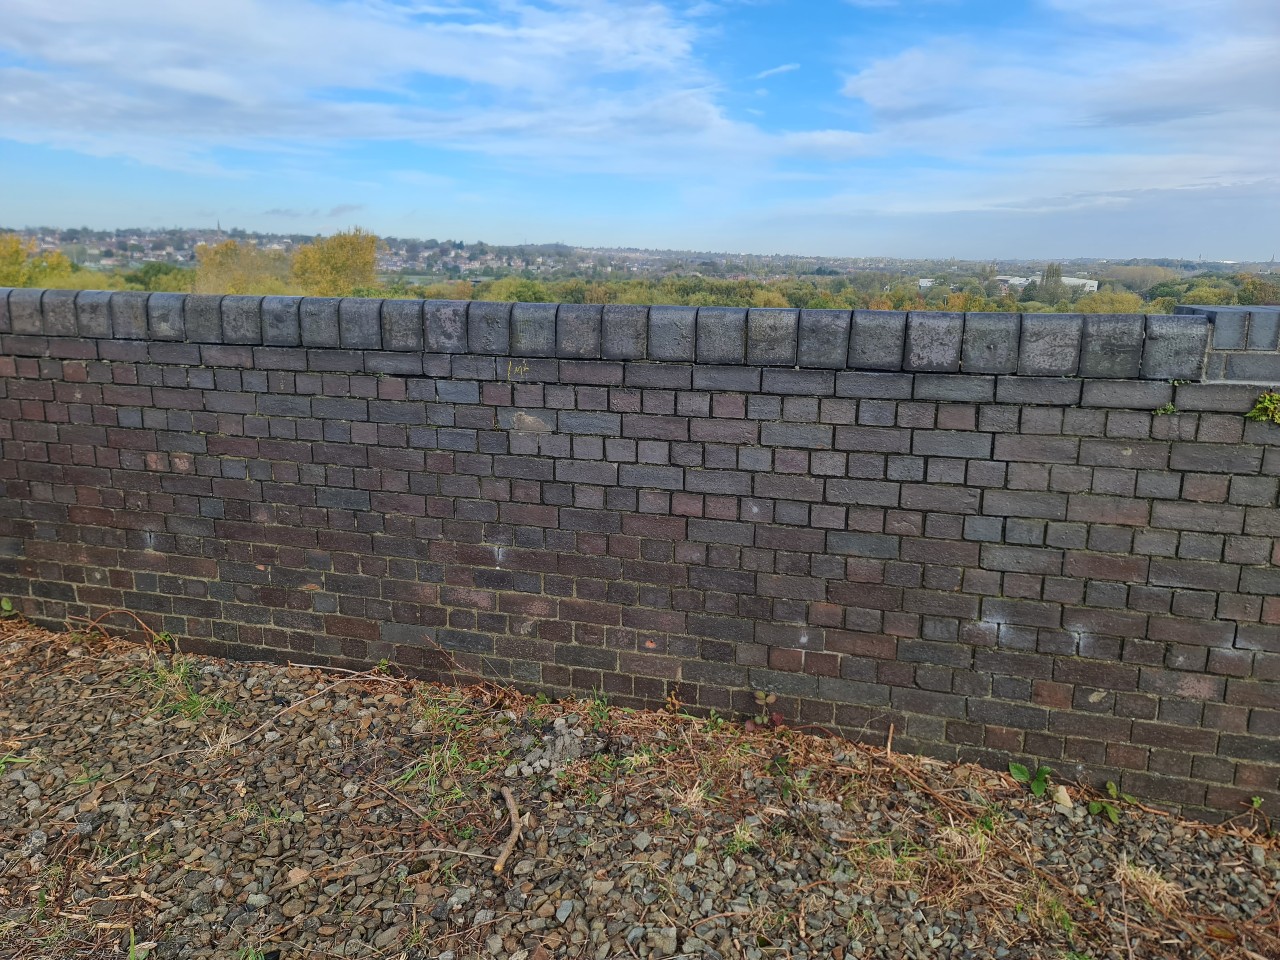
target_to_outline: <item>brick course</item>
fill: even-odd
[[[788,716],[857,737],[893,736],[902,749],[998,764],[1015,755],[1175,806],[1232,808],[1241,795],[1280,799],[1280,573],[1276,572],[1280,427],[1242,421],[1259,387],[1197,381],[1214,374],[1214,350],[1266,360],[1276,348],[1265,316],[1219,338],[1206,316],[1101,318],[803,311],[0,291],[0,592],[42,622],[124,607],[210,653],[358,664],[386,659],[426,675],[447,673],[446,650],[465,672],[552,691],[604,690],[618,704],[653,705],[672,693],[695,709],[746,713],[755,688],[774,691]]]

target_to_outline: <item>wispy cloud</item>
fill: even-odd
[[[788,63],[764,70],[754,75],[753,79],[758,80],[762,80],[771,77],[795,71],[801,68],[799,63]]]
[[[359,212],[365,208],[364,204],[343,203],[332,207],[328,212],[327,216],[330,218],[336,218]]]

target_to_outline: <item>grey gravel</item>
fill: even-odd
[[[1014,958],[1280,957],[1275,900],[1280,894],[1278,843],[1257,815],[1217,827],[1124,806],[1117,826],[1086,812],[1087,797],[1071,785],[1072,805],[1034,799],[1003,773],[897,756],[792,732],[752,733],[667,713],[641,714],[584,704],[548,704],[492,688],[444,689],[387,677],[163,655],[120,641],[89,640],[0,624],[0,854],[0,954],[6,958],[126,956],[130,932],[149,958],[354,957],[550,960],[556,958]],[[501,876],[492,867],[511,827],[499,789],[511,789],[523,820],[522,837]],[[185,673],[186,683],[154,684],[164,671]]]

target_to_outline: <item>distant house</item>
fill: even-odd
[[[1062,283],[1073,290],[1079,289],[1086,293],[1096,292],[1098,289],[1098,281],[1080,278],[1068,277],[1062,277]]]

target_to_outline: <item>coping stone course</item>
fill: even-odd
[[[0,333],[7,333],[11,332],[11,325],[8,304],[8,299],[12,289],[7,287],[0,287]]]
[[[602,306],[591,304],[560,304],[555,319],[555,356],[572,359],[597,359],[601,357],[602,345]]]
[[[112,338],[111,293],[107,291],[82,291],[75,299],[76,326],[78,335],[82,337],[108,339]]]
[[[44,291],[39,289],[19,288],[12,290],[8,299],[11,332],[16,335],[39,335],[43,333],[43,318],[41,310],[41,302]]]
[[[510,346],[510,331],[512,308],[512,303],[471,302],[467,309],[468,344],[471,352],[484,355],[507,356]]]
[[[649,308],[641,305],[608,304],[603,307],[601,326],[601,352],[604,359],[619,360],[644,359],[647,350],[648,338]]]
[[[745,358],[746,308],[700,307],[697,311],[696,329],[697,359],[698,363],[717,364],[742,364]]]
[[[339,346],[339,334],[338,313],[340,300],[335,298],[304,297],[299,306],[300,331],[303,346],[318,348],[335,348]]]
[[[347,298],[342,299],[339,306],[339,335],[341,349],[366,349],[377,350],[382,348],[381,331],[381,309],[383,301],[378,299]]]
[[[964,313],[925,311],[911,311],[907,318],[904,369],[915,371],[944,372],[957,372],[960,367],[964,320]]]
[[[965,314],[961,365],[961,369],[967,373],[992,374],[1011,374],[1016,372],[1018,364],[1022,319],[1019,313],[1004,313],[974,312]]]
[[[180,341],[185,339],[184,309],[187,295],[179,293],[152,293],[147,303],[148,334],[152,339],[167,341]]]
[[[247,295],[229,295],[223,298],[221,308],[222,330],[222,341],[228,344],[261,345],[263,341],[263,297]]]
[[[118,339],[145,339],[147,334],[147,322],[149,301],[152,294],[140,291],[121,291],[112,293],[110,298],[113,338]]]
[[[697,308],[681,306],[652,306],[649,310],[648,354],[650,360],[684,361],[694,361]]]
[[[1203,376],[1206,350],[1209,338],[1209,322],[1206,316],[1148,315],[1146,319],[1146,336],[1144,342],[1141,370],[1143,379],[1175,379],[1198,380]]]
[[[272,346],[301,346],[300,306],[304,298],[293,296],[268,296],[263,298],[261,305],[262,333],[262,344]]]
[[[511,321],[510,351],[512,356],[549,358],[556,356],[556,321],[557,305],[553,303],[517,303],[512,306]]]
[[[394,299],[384,301],[382,308],[382,345],[384,350],[399,351],[422,351],[424,344],[423,302],[419,299]]]
[[[434,300],[424,302],[424,308],[426,335],[426,349],[430,352],[453,354],[465,353],[468,348],[467,312],[468,302],[457,300]]]
[[[1018,374],[1026,376],[1076,376],[1078,371],[1083,322],[1082,315],[1044,314],[1022,314],[1020,356]]]
[[[797,362],[799,366],[826,369],[844,369],[847,364],[852,311],[832,309],[801,309],[799,317]]]
[[[854,369],[889,371],[903,371],[907,313],[899,311],[884,311],[854,310],[847,365]]]
[[[1140,375],[1145,331],[1145,317],[1135,314],[1087,314],[1084,318],[1079,375],[1088,378],[1136,378]]]
[[[782,308],[753,308],[748,311],[747,328],[747,348],[746,361],[751,364],[779,366],[795,366],[797,359],[798,310]]]

